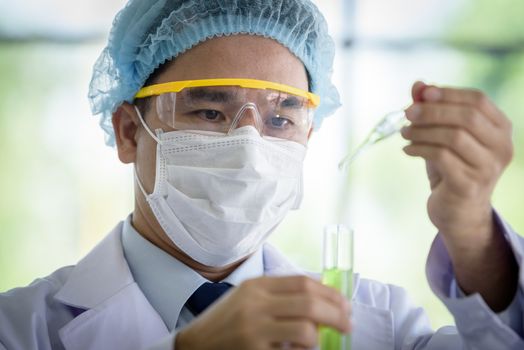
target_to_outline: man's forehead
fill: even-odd
[[[274,40],[258,36],[246,35],[235,35],[237,36],[222,37],[210,39],[192,48],[166,64],[161,70],[159,76],[155,79],[155,83],[161,83],[173,81],[224,78],[239,78],[263,80],[293,86],[304,90],[308,90],[308,81],[305,68],[301,61],[286,48]]]

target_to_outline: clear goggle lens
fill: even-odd
[[[163,93],[155,97],[156,111],[160,121],[170,128],[177,130],[198,130],[228,133],[238,127],[249,125],[256,127],[262,136],[267,136],[285,139],[305,144],[312,124],[313,112],[313,107],[307,98],[275,90],[245,88],[233,86],[219,86],[215,87],[198,87],[186,88],[178,92]]]

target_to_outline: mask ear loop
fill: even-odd
[[[148,196],[142,184],[137,172],[136,165],[133,166],[133,167],[135,179],[138,185],[140,190],[146,199],[147,199]]]
[[[144,120],[139,110],[136,105],[134,107],[140,121],[145,129],[149,134],[158,144],[162,144],[162,142],[152,131],[147,125]]]
[[[140,121],[145,129],[152,138],[159,144],[163,143],[162,142],[151,130],[147,125],[144,120],[139,110],[136,105],[134,107]],[[148,196],[138,175],[136,165],[136,163],[133,168],[134,172],[135,179],[138,185],[140,190],[146,199]]]

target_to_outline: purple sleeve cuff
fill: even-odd
[[[519,268],[519,288],[513,301],[507,309],[498,314],[493,312],[478,293],[466,296],[461,292],[456,283],[451,260],[439,233],[433,243],[427,260],[426,273],[431,289],[442,301],[455,318],[457,328],[464,339],[467,343],[473,345],[478,344],[482,349],[487,344],[492,344],[499,347],[505,345],[507,349],[524,348],[523,327],[524,303],[523,293],[524,287],[524,269]],[[520,267],[523,263],[524,249],[524,239],[514,232],[506,223],[502,221],[499,215],[494,211],[495,221],[511,246]]]
[[[523,333],[523,327],[522,306],[523,294],[519,288],[512,301],[508,307],[501,312],[497,313],[497,315],[502,322],[513,330],[522,337]],[[466,295],[458,285],[458,284],[454,278],[451,283],[450,294],[450,298],[455,299],[459,299],[467,297]]]

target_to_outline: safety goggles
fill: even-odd
[[[320,98],[315,94],[289,86],[272,82],[250,79],[208,79],[206,80],[197,80],[179,81],[153,85],[142,88],[134,97],[137,99],[155,96],[155,105],[157,114],[161,122],[175,130],[198,130],[219,132],[227,134],[239,126],[251,125],[258,129],[261,135],[284,139],[306,144],[313,118],[313,112],[320,102]]]

